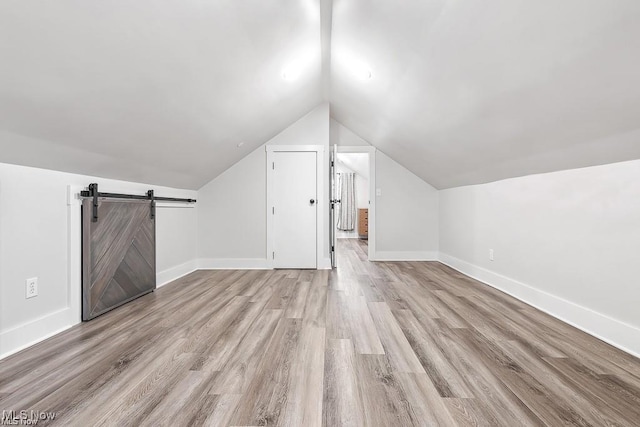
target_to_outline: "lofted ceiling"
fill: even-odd
[[[337,153],[337,161],[350,170],[364,178],[369,180],[369,153]]]
[[[102,0],[3,0],[0,4],[0,161],[169,186],[197,189],[325,100],[329,100],[334,118],[438,189],[530,174],[640,158],[640,3],[636,0],[488,0],[480,2],[449,0],[283,0],[268,2],[253,0],[110,1]]]
[[[198,188],[322,102],[321,67],[320,6],[315,0],[282,0],[276,3],[257,0],[173,0],[57,0],[53,1],[3,0],[0,4],[0,161],[184,188]],[[284,81],[282,72],[292,63],[300,74],[294,81]]]
[[[636,0],[498,0],[472,1],[441,0],[335,0],[333,8],[332,52],[332,117],[437,188],[443,188],[491,181],[516,176],[640,158],[640,2]],[[359,80],[350,71],[355,63],[366,63],[373,73],[369,80]]]

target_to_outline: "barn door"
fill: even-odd
[[[82,290],[83,320],[89,320],[155,289],[156,285],[155,219],[151,213],[151,205],[150,201],[100,199],[97,221],[93,221],[93,201],[85,198],[82,209],[83,235],[83,271]]]

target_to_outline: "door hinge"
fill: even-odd
[[[275,259],[275,252],[272,252],[272,259]]]
[[[275,207],[272,207],[272,215],[276,214],[275,213]]]
[[[335,166],[334,161],[331,161],[331,167],[334,167]]]
[[[335,252],[335,247],[333,246],[331,246],[331,252]]]
[[[275,162],[272,162],[272,170],[275,170]]]

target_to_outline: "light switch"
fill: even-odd
[[[382,194],[382,190],[379,188],[377,188],[376,191],[376,196],[381,196]]]

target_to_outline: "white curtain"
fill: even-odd
[[[339,173],[337,183],[338,187],[337,192],[340,196],[339,212],[337,226],[338,229],[344,231],[350,231],[354,230],[356,222],[356,209],[355,186],[355,173]]]

